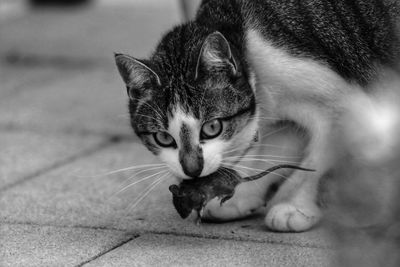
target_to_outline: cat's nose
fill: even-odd
[[[187,153],[181,152],[179,154],[180,162],[184,173],[189,176],[194,178],[199,177],[203,169],[204,163],[203,157],[201,151],[202,150],[194,150],[196,151],[185,152]]]
[[[199,177],[202,171],[202,166],[200,169],[198,166],[192,165],[182,164],[182,167],[185,174],[193,178]]]

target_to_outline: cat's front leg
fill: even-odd
[[[314,107],[309,107],[304,110],[304,105],[302,111],[297,114],[300,124],[308,131],[310,138],[305,157],[301,164],[302,167],[311,168],[317,170],[314,172],[309,172],[295,171],[282,185],[275,196],[267,205],[268,211],[265,220],[266,224],[271,230],[289,232],[298,232],[308,230],[320,221],[321,217],[321,211],[317,204],[318,191],[320,179],[330,167],[331,161],[329,154],[331,150],[329,138],[330,128],[332,117],[327,112]],[[301,117],[303,114],[308,116]]]
[[[299,232],[308,230],[318,223],[321,218],[321,212],[316,202],[318,183],[320,177],[314,175],[308,176],[298,173],[293,173],[294,176],[289,178],[292,181],[283,185],[278,195],[276,196],[279,201],[273,200],[268,206],[268,210],[265,222],[269,229],[276,231],[289,232]]]

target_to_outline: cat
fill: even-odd
[[[272,230],[301,232],[310,229],[321,219],[321,209],[318,204],[318,189],[321,178],[332,168],[330,151],[334,145],[330,140],[329,136],[335,121],[343,115],[346,103],[351,103],[351,97],[355,91],[368,96],[377,89],[372,86],[381,71],[385,69],[398,70],[399,40],[396,34],[397,7],[395,2],[372,0],[251,0],[203,0],[194,20],[175,27],[164,36],[149,59],[141,60],[125,54],[115,54],[116,64],[127,89],[131,124],[135,132],[147,148],[169,166],[171,172],[181,179],[205,176],[216,171],[220,167],[227,152],[233,149],[236,155],[242,156],[258,137],[279,121],[289,121],[302,128],[309,137],[302,166],[317,169],[312,173],[296,171],[282,184],[272,200],[268,202],[265,224]],[[267,121],[259,119],[261,117],[276,118]]]

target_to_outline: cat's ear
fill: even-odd
[[[220,32],[217,31],[207,36],[201,48],[197,63],[195,75],[195,79],[197,79],[202,71],[210,72],[215,71],[226,69],[230,71],[232,75],[237,75],[237,65],[235,61],[228,41]]]
[[[133,95],[135,90],[139,90],[143,88],[147,84],[160,86],[161,84],[159,76],[148,66],[142,61],[140,61],[128,55],[115,53],[115,60],[120,74],[127,87],[127,91],[130,98],[133,99]]]

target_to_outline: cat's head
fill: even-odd
[[[124,54],[115,54],[118,69],[127,87],[131,125],[146,147],[168,165],[173,173],[179,178],[186,179],[205,176],[216,171],[228,155],[241,154],[249,147],[257,134],[256,103],[255,95],[240,51],[229,43],[220,32],[209,32],[205,29],[189,27],[178,27],[164,37],[149,60],[139,60]]]

